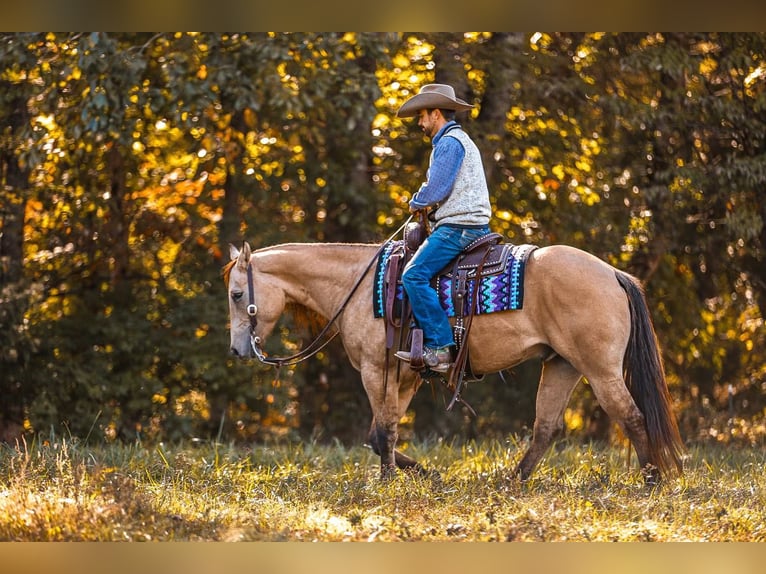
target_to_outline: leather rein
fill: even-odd
[[[341,332],[337,330],[324,341],[322,341],[343,312],[387,244],[402,231],[415,215],[411,216],[385,241],[381,245],[365,268],[336,312],[312,342],[299,352],[287,357],[269,357],[261,348],[262,339],[255,334],[257,325],[257,307],[255,303],[255,297],[252,264],[248,262],[247,271],[248,293],[248,302],[247,311],[250,323],[250,337],[251,349],[258,360],[262,363],[280,368],[285,365],[294,365],[314,356],[330,343]]]

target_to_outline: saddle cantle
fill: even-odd
[[[502,247],[511,247],[511,245],[498,245],[502,239],[502,235],[495,233],[490,233],[479,238],[467,246],[460,255],[437,275],[451,277],[458,271],[464,270],[469,278],[475,276],[480,267],[480,276],[493,274],[500,271],[502,267],[508,261],[503,258]]]

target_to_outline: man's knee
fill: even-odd
[[[429,278],[424,275],[418,266],[411,266],[407,265],[402,274],[402,283],[405,289],[411,286],[424,283],[429,281]]]

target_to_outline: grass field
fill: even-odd
[[[247,447],[200,442],[175,445],[84,445],[71,438],[0,447],[0,541],[610,541],[766,541],[766,483],[764,450],[708,446],[690,448],[684,474],[650,490],[643,485],[633,456],[629,469],[626,449],[562,441],[549,452],[529,482],[523,486],[507,477],[524,449],[517,440],[460,445],[434,442],[406,444],[406,451],[442,476],[438,479],[400,475],[385,483],[378,479],[378,458],[368,448],[302,444]]]

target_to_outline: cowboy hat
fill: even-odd
[[[415,116],[420,109],[446,109],[458,111],[468,110],[474,107],[474,106],[456,97],[454,90],[451,86],[443,84],[429,84],[424,86],[420,89],[419,93],[407,100],[398,110],[397,116],[402,118]]]

